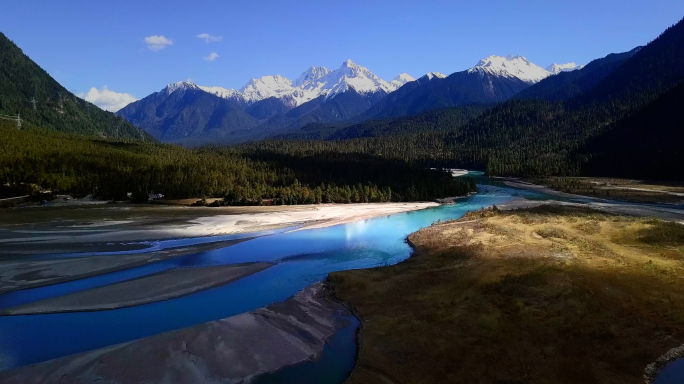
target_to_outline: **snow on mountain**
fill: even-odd
[[[402,73],[398,75],[389,83],[391,84],[398,88],[409,82],[415,81],[416,79],[406,73]]]
[[[532,63],[524,57],[510,55],[505,57],[493,55],[479,61],[476,66],[467,71],[473,73],[478,72],[482,74],[487,73],[497,76],[508,77],[515,77],[528,83],[536,83],[553,74],[552,73]]]
[[[251,79],[240,91],[248,102],[253,102],[272,97],[282,98],[291,94],[293,90],[293,82],[285,77],[278,75],[274,76],[264,76],[258,79]]]
[[[353,89],[359,93],[372,93],[382,91],[389,93],[397,89],[397,87],[381,79],[366,68],[354,63],[352,60],[345,60],[339,69],[333,71],[320,80],[326,84],[321,88],[327,99],[341,93]]]
[[[211,87],[199,86],[189,82],[181,82],[168,85],[165,89],[169,94],[178,89],[200,89],[220,97],[234,99],[250,104],[272,97],[281,99],[291,107],[295,107],[322,96],[329,98],[352,89],[361,94],[383,92],[390,93],[410,81],[416,80],[406,73],[402,73],[389,83],[374,74],[368,69],[357,64],[351,60],[347,60],[336,70],[330,70],[324,67],[311,67],[305,71],[294,81],[280,75],[272,76],[266,76],[256,79],[251,79],[241,90],[228,89],[221,87]]]
[[[431,80],[434,78],[445,78],[448,76],[440,72],[430,72],[423,76],[427,78],[427,80]]]
[[[171,83],[173,84],[168,84],[162,91],[169,95],[174,92],[178,90],[196,89],[200,89],[197,85],[189,81],[180,81],[182,82]]]
[[[577,63],[571,62],[573,63],[559,64],[554,63],[547,67],[546,70],[555,75],[555,74],[559,74],[561,72],[568,72],[581,69],[585,66],[579,65],[575,64]]]
[[[196,86],[204,91],[215,95],[219,97],[228,99],[230,98],[244,101],[244,95],[239,91],[232,89],[228,89],[221,87],[216,87]]]
[[[319,80],[332,72],[333,71],[323,67],[312,67],[302,73],[298,79],[294,82],[294,86],[298,87],[307,88],[315,87],[318,81]]]

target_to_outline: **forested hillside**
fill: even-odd
[[[684,113],[684,83],[680,83],[644,108],[630,116],[613,123],[600,135],[589,140],[587,144],[587,152],[595,155],[586,168],[590,174],[602,176],[614,176],[684,180]]]
[[[373,120],[342,127],[328,124],[309,124],[297,132],[276,137],[276,139],[292,139],[297,140],[316,139],[335,140],[382,136],[402,135],[415,133],[428,130],[441,131],[446,131],[462,125],[478,116],[486,110],[487,106],[474,106],[470,106],[439,109],[421,113],[417,115],[392,119]]]
[[[28,184],[36,184],[55,193],[94,194],[101,198],[125,199],[128,191],[145,200],[148,192],[162,193],[170,198],[211,197],[226,197],[227,204],[261,204],[263,200],[272,200],[276,204],[294,204],[332,202],[340,203],[421,200],[430,200],[440,197],[464,195],[474,190],[475,186],[471,181],[453,179],[449,174],[409,165],[402,161],[379,159],[361,155],[273,156],[262,153],[252,153],[249,158],[229,148],[206,148],[191,150],[178,146],[131,140],[96,139],[42,129],[17,130],[12,124],[0,123],[0,189],[15,189]]]
[[[538,99],[550,101],[564,101],[580,95],[592,89],[620,66],[628,59],[639,51],[642,47],[638,47],[628,52],[610,54],[603,58],[594,60],[581,69],[567,72],[562,72],[554,76],[549,77],[525,89],[514,96],[517,99]]]
[[[124,120],[74,95],[62,86],[27,56],[16,45],[0,32],[0,115],[20,116],[23,126],[36,126],[60,131],[100,137],[115,137],[154,140],[151,136]]]

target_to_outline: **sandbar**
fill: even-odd
[[[4,310],[0,315],[21,315],[87,311],[108,310],[134,306],[172,299],[227,284],[270,267],[271,263],[247,263],[234,265],[193,268],[178,268],[122,282],[34,302]]]

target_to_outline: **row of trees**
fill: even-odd
[[[0,183],[6,191],[19,185],[34,184],[58,193],[93,194],[104,198],[123,199],[132,191],[136,196],[159,192],[170,198],[225,197],[226,204],[260,204],[265,200],[277,204],[296,204],[330,202],[346,203],[353,202],[431,200],[439,197],[463,195],[476,189],[474,183],[463,180],[455,180],[444,172],[434,171],[400,161],[356,154],[326,154],[294,156],[262,152],[247,153],[228,148],[202,148],[193,150],[177,146],[130,140],[97,139],[41,129],[18,130],[10,123],[0,123]]]

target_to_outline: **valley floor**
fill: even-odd
[[[547,202],[518,198],[499,207],[506,209],[528,208],[546,204],[552,204],[573,207],[587,207],[611,214],[617,214],[659,218],[684,224],[684,194],[665,190],[660,192],[657,185],[648,185],[651,189],[645,195],[641,193],[633,194],[631,189],[626,189],[625,194],[615,193],[599,197],[582,188],[565,188],[553,189],[546,185],[551,183],[547,180],[545,185],[535,184],[517,179],[501,178],[505,184],[511,187],[533,191],[562,198],[562,200]],[[594,179],[597,184],[599,180],[604,184],[611,184],[606,180],[614,180],[614,179]],[[578,179],[564,178],[565,182],[574,182]],[[613,190],[614,186],[606,187]],[[614,190],[621,190],[616,186]],[[678,199],[673,200],[673,196]]]
[[[671,349],[684,344],[684,225],[654,219],[613,215],[584,208],[549,205],[514,211],[487,210],[469,214],[460,220],[437,224],[408,236],[416,251],[412,257],[398,265],[365,270],[352,270],[330,274],[337,296],[351,304],[363,320],[358,363],[348,383],[428,383],[443,382],[468,383],[644,383],[646,366]],[[667,359],[649,371],[648,383]]]
[[[134,206],[105,206],[11,209],[0,210],[0,293],[60,283],[148,264],[171,258],[229,246],[253,237],[248,233],[286,228],[318,228],[432,207],[436,203],[380,203],[368,204],[248,207],[222,207],[216,208],[192,207]],[[170,242],[160,245],[157,241],[206,237],[202,243],[186,245]],[[64,255],[54,259],[43,259],[38,256],[48,253]],[[246,234],[240,239],[224,239],[219,235]],[[101,252],[133,252],[112,257]]]
[[[0,210],[0,248],[4,256],[9,256],[50,253],[92,252],[139,249],[150,247],[150,241],[170,239],[203,237],[255,232],[292,227],[319,228],[438,206],[434,203],[405,203],[330,204],[281,206],[199,207],[178,207],[139,205],[113,205],[82,207],[44,207],[5,209]]]
[[[614,178],[574,177],[546,177],[544,178],[534,178],[527,181],[549,187],[561,192],[597,198],[610,199],[615,199],[630,202],[668,204],[684,204],[684,182],[662,182]]]

